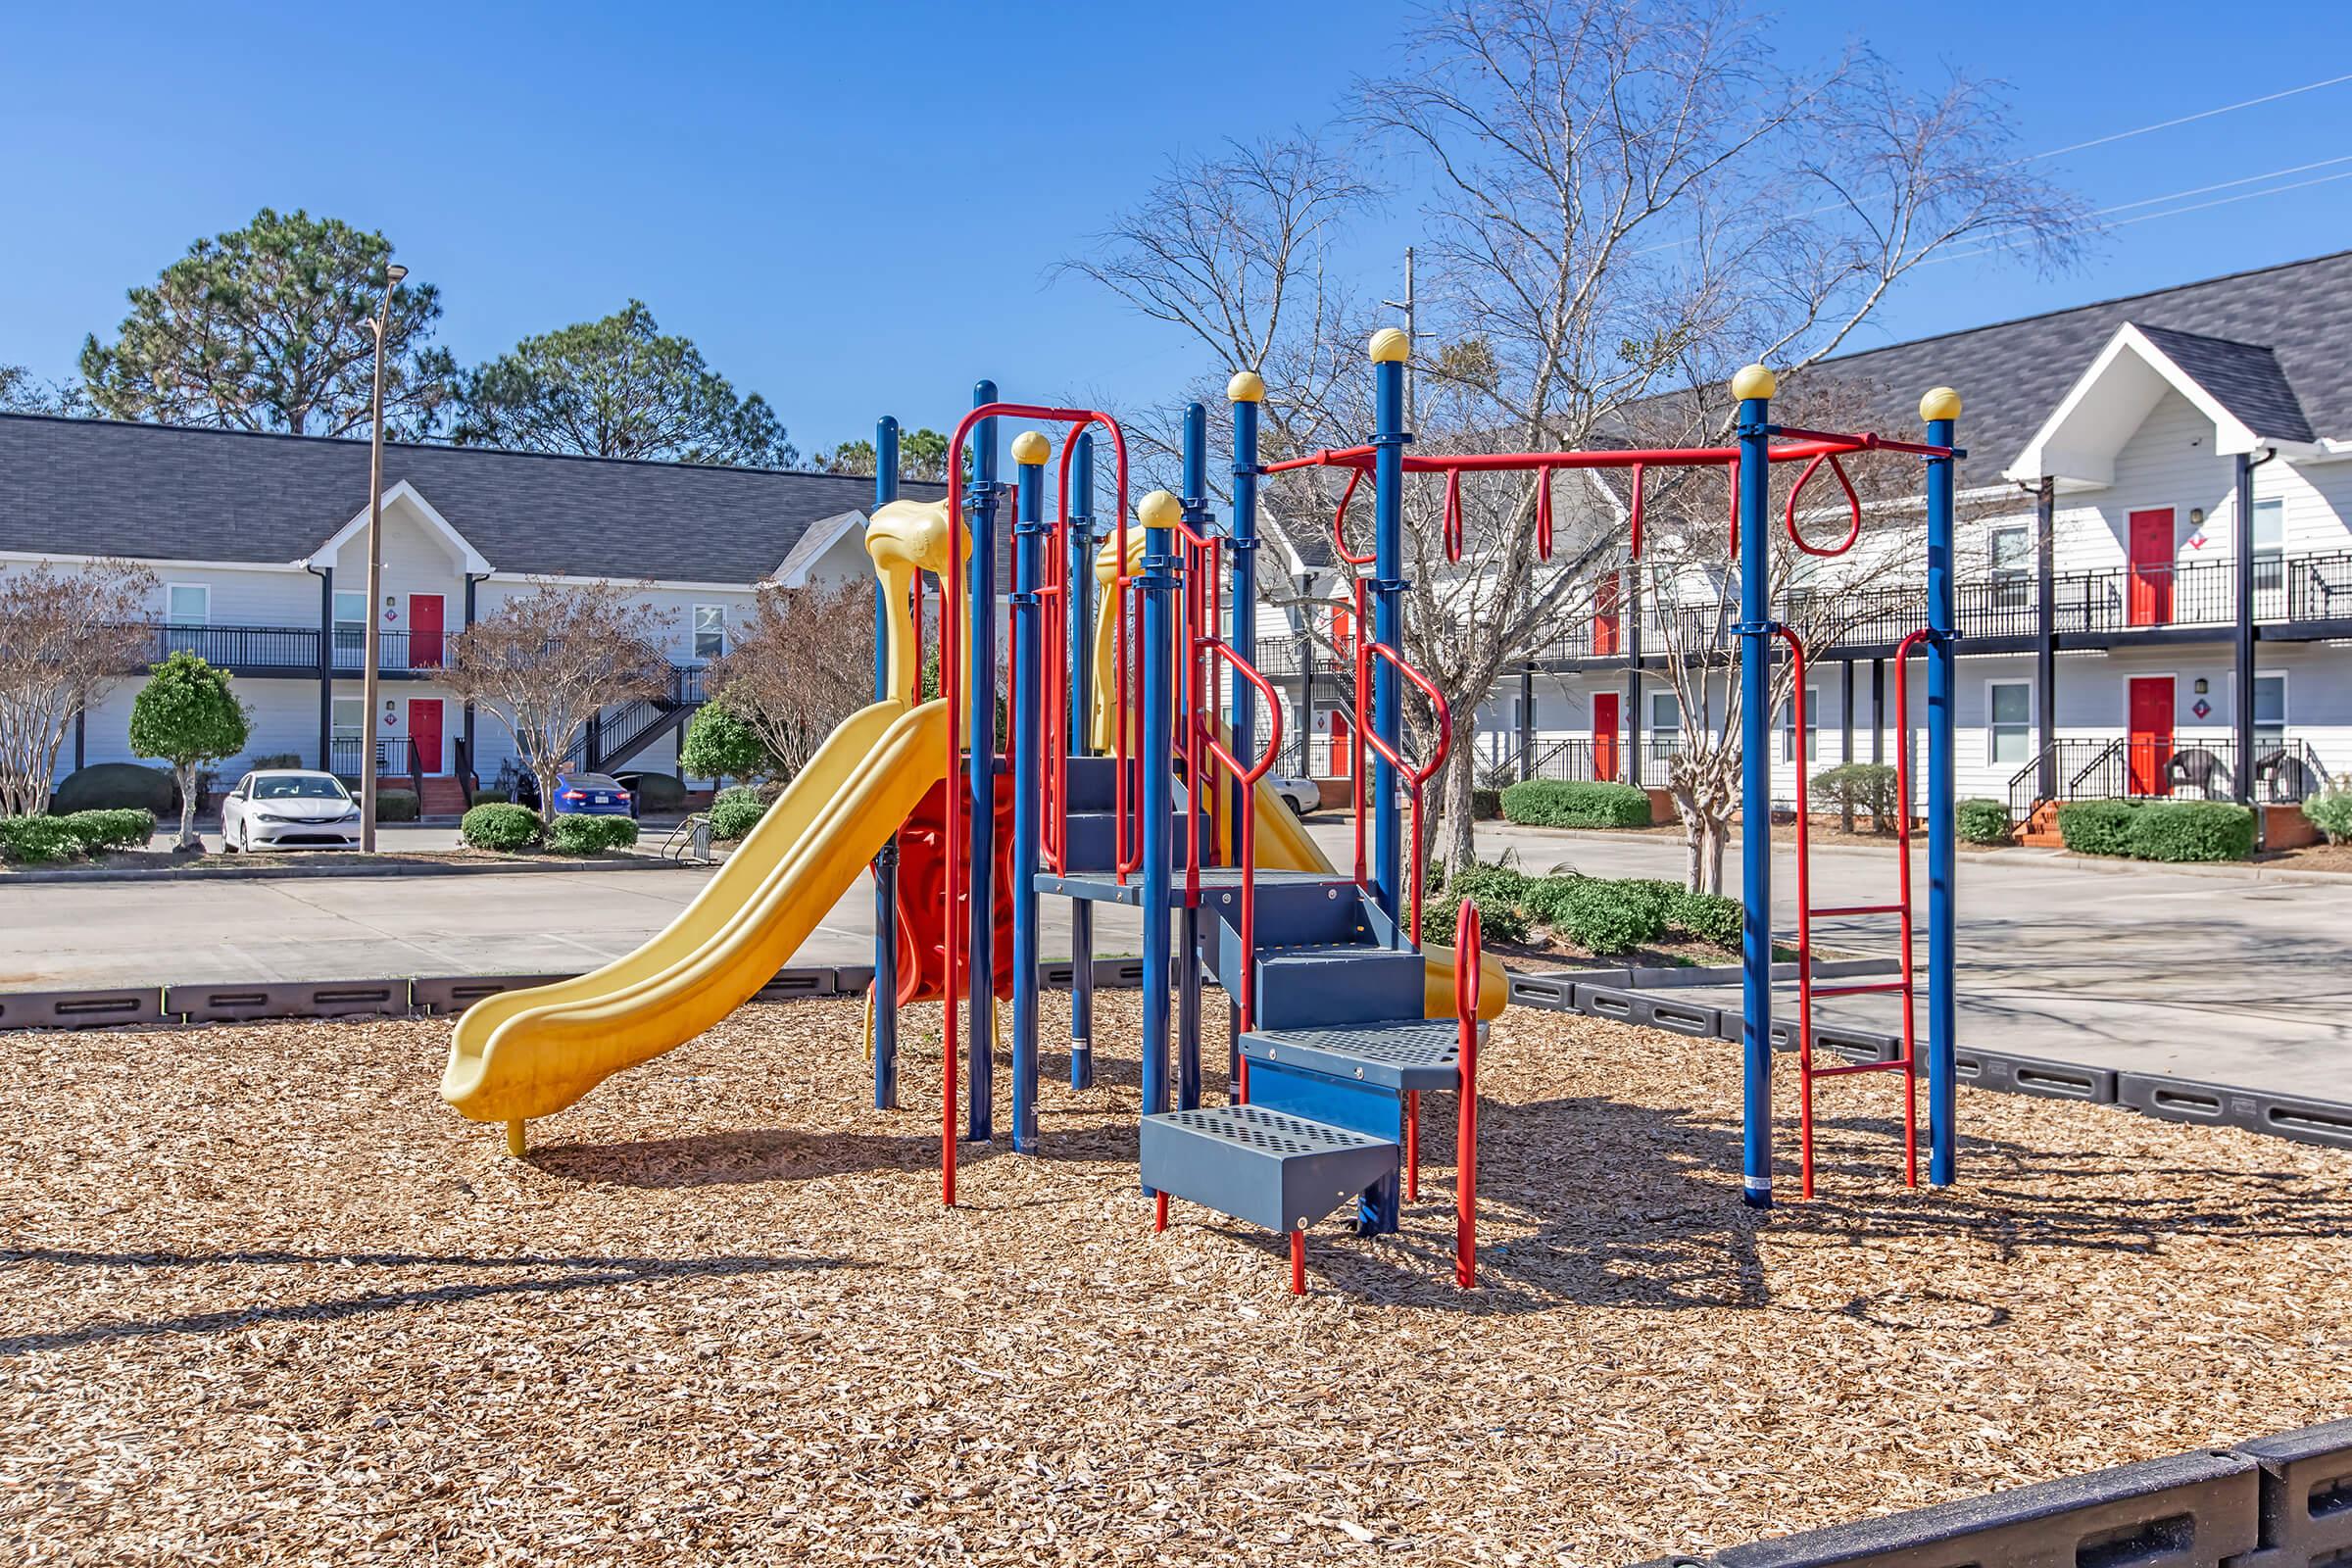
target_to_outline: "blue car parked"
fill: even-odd
[[[557,776],[554,814],[612,815],[636,816],[638,808],[634,794],[610,775],[586,772],[569,772]]]

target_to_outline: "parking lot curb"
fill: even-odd
[[[207,867],[48,869],[0,873],[0,889],[18,885],[64,885],[131,882],[198,882],[537,874],[574,874],[591,871],[709,870],[710,866],[653,857],[625,857],[614,858],[588,858],[575,860],[521,860],[506,862],[318,864],[215,863]]]

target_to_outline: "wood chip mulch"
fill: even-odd
[[[1279,1240],[1184,1204],[1158,1238],[1134,1182],[1133,994],[1102,1000],[1102,1089],[1073,1096],[1058,1050],[1046,1055],[1045,1160],[967,1150],[959,1210],[936,1203],[937,1007],[909,1013],[904,1112],[873,1111],[853,1003],[758,1006],[542,1124],[525,1162],[436,1099],[447,1023],[422,1019],[0,1037],[8,1152],[0,1180],[0,1559],[28,1563],[1623,1563],[1749,1540],[2352,1414],[2352,1154],[2070,1103],[1965,1094],[1964,1186],[1915,1195],[1895,1179],[1891,1081],[1831,1085],[1824,1198],[1756,1216],[1738,1203],[1738,1061],[1732,1049],[1551,1013],[1508,1013],[1485,1053],[1485,1288],[1451,1289],[1447,1106],[1433,1100],[1423,1193],[1400,1237],[1359,1243],[1329,1222],[1309,1236],[1310,1296],[1289,1298]]]

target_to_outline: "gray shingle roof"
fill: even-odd
[[[2352,251],[1842,356],[1811,372],[1868,383],[1884,430],[1917,430],[1917,398],[1935,385],[1951,385],[1964,397],[1958,438],[1971,452],[1972,483],[1991,483],[2033,437],[2121,324],[2266,348],[2309,430],[2319,435],[2352,435]],[[2249,363],[2240,355],[2230,357],[2233,371]]]
[[[2306,443],[2315,439],[2314,431],[2273,350],[2263,346],[2142,324],[2140,333],[2260,437]]]
[[[0,416],[0,551],[284,564],[308,557],[368,503],[368,448],[365,442],[25,416]],[[747,584],[772,574],[810,524],[872,504],[870,478],[501,452],[487,449],[393,444],[385,448],[385,487],[406,479],[500,571]],[[934,500],[941,486],[907,483],[904,494]]]

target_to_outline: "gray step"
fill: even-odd
[[[1410,1016],[1423,1010],[1426,963],[1421,954],[1352,943],[1259,949],[1258,985],[1253,1024],[1262,1030],[1372,1023]]]
[[[1303,1230],[1375,1184],[1396,1178],[1400,1152],[1396,1143],[1250,1104],[1229,1104],[1143,1117],[1139,1136],[1142,1185],[1275,1231]]]
[[[1248,1059],[1402,1091],[1450,1091],[1458,1086],[1458,1023],[1449,1019],[1408,1018],[1348,1025],[1257,1030],[1241,1036],[1241,1051]]]
[[[1122,885],[1108,869],[1079,871],[1074,868],[1067,876],[1046,871],[1037,872],[1034,883],[1039,892],[1055,896],[1141,906],[1143,873],[1132,871]],[[1340,890],[1342,898],[1354,889],[1351,879],[1311,872],[1260,869],[1254,875],[1261,901],[1270,887]],[[1200,872],[1202,907],[1214,906],[1220,894],[1238,889],[1242,875],[1237,868],[1211,866]],[[1173,872],[1170,907],[1182,907],[1186,899],[1186,876],[1180,868]]]
[[[1072,811],[1067,815],[1064,861],[1073,872],[1110,869],[1116,849],[1117,819],[1115,812],[1106,809],[1099,811]],[[1191,837],[1181,810],[1171,817],[1171,862],[1180,868],[1190,862]],[[1200,835],[1204,863],[1213,863],[1217,857],[1213,828],[1203,820]]]

